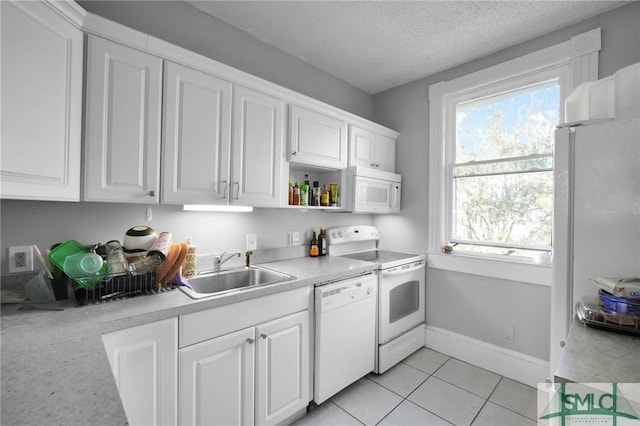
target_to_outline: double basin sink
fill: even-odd
[[[191,298],[196,299],[200,299],[214,296],[236,291],[246,290],[257,287],[289,281],[296,278],[290,275],[257,266],[249,266],[240,268],[209,273],[188,278],[189,286],[181,286],[180,289]]]

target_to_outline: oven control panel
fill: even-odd
[[[379,238],[378,230],[373,226],[365,225],[360,226],[349,226],[333,228],[327,230],[327,235],[328,243],[332,245],[355,242],[362,241],[377,241]]]

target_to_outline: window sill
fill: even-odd
[[[463,273],[520,282],[549,287],[552,285],[552,264],[544,265],[531,262],[502,259],[494,259],[455,253],[447,254],[430,252],[428,255],[428,266],[429,268]]]

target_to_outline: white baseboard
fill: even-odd
[[[538,358],[504,348],[441,328],[432,326],[426,326],[426,347],[496,373],[511,379],[536,388],[538,383],[544,383],[549,376],[549,362]]]

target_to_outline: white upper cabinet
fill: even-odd
[[[396,139],[385,135],[376,134],[374,145],[374,154],[373,158],[378,169],[391,172],[395,172]]]
[[[0,1],[1,26],[1,100],[0,197],[7,199],[52,200],[61,201],[79,201],[80,197],[83,43],[82,31],[44,2]]]
[[[166,62],[164,82],[163,154],[162,167],[162,203],[173,204],[226,204],[229,193],[233,188],[230,178],[231,83],[208,74],[170,62]]]
[[[261,207],[276,207],[280,205],[282,192],[283,142],[283,102],[279,99],[245,87],[237,86],[209,74],[176,64],[167,61],[165,69],[162,172],[163,180],[162,203],[173,204],[237,204]]]
[[[290,162],[304,165],[335,169],[342,169],[347,167],[347,125],[345,121],[326,114],[296,105],[291,105],[289,118],[290,134]]]
[[[88,35],[86,99],[85,178],[84,200],[89,201],[99,201],[141,203],[157,203],[159,198],[160,129],[161,109],[162,59],[145,53],[98,37]]]
[[[283,115],[284,105],[282,100],[251,89],[240,86],[234,86],[234,121],[233,144],[233,179],[231,191],[231,203],[262,207],[279,207],[283,201],[286,178],[284,174],[284,119]]]
[[[395,150],[396,142],[395,138],[375,132],[375,130],[371,130],[350,124],[349,129],[349,166],[355,166],[368,167],[391,172],[395,172]]]

